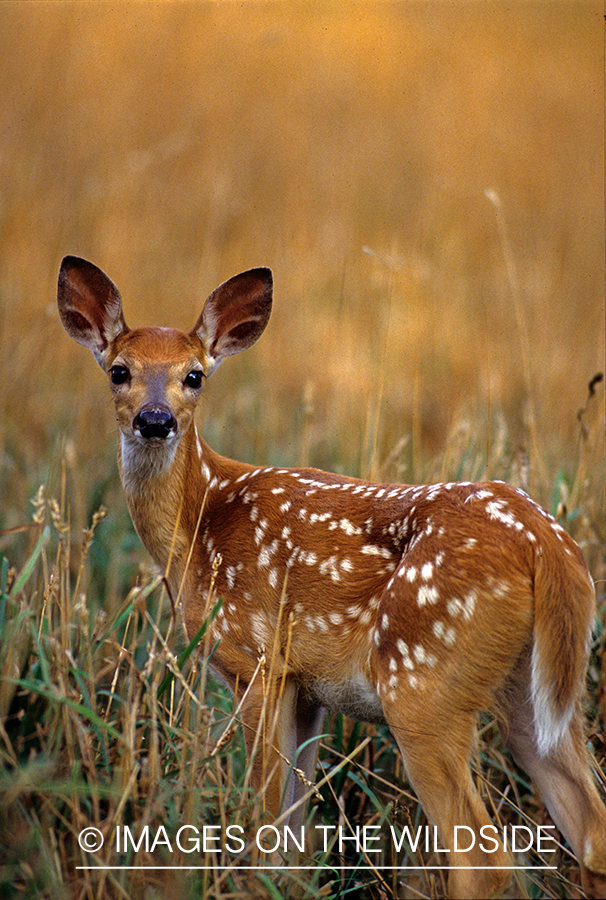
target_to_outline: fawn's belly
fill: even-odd
[[[356,673],[346,680],[332,680],[325,678],[313,678],[305,682],[304,689],[309,700],[321,706],[336,712],[340,712],[355,719],[377,724],[385,723],[381,702],[374,688],[366,677],[361,673]]]

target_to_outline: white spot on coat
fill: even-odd
[[[423,585],[418,589],[417,600],[418,607],[422,607],[427,604],[436,604],[439,598],[439,593],[435,585]]]

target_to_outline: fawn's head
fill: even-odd
[[[95,265],[80,258],[68,256],[62,261],[58,284],[58,308],[63,325],[71,337],[88,348],[109,378],[123,444],[148,448],[175,445],[190,426],[205,378],[209,377],[223,359],[250,347],[260,336],[268,323],[272,302],[272,274],[268,268],[257,268],[235,276],[217,288],[208,298],[192,331],[187,333],[177,329],[154,327],[129,329],[123,317],[121,297],[114,283]]]

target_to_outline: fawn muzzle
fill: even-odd
[[[177,421],[168,408],[155,407],[142,408],[133,420],[133,429],[136,434],[147,440],[163,440],[175,434],[177,430]]]

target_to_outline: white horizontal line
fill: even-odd
[[[366,870],[373,871],[382,870],[405,871],[418,870],[422,871],[435,870],[450,870],[454,869],[475,871],[486,870],[507,870],[518,871],[557,870],[556,866],[543,865],[531,866],[409,866],[362,865],[358,866],[319,865],[297,866],[244,866],[234,863],[230,865],[218,866],[202,866],[198,865],[182,866],[106,866],[102,865],[82,866],[76,866],[75,870],[187,870],[205,870],[222,871],[236,868],[240,870],[278,871],[289,870],[319,870],[358,871]]]

